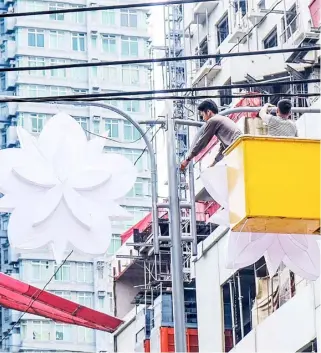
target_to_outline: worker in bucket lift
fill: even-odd
[[[298,133],[297,128],[295,122],[290,120],[291,111],[292,107],[291,101],[283,99],[278,102],[277,106],[276,117],[268,112],[269,109],[274,107],[276,107],[268,103],[263,106],[259,113],[259,116],[262,120],[268,127],[268,135],[272,136],[289,137],[297,137]]]
[[[218,162],[224,157],[223,152],[226,148],[232,144],[241,134],[241,132],[236,123],[227,117],[218,114],[218,108],[214,101],[210,100],[204,100],[198,107],[198,109],[202,118],[206,123],[205,128],[197,143],[187,158],[187,159],[182,162],[180,167],[181,171],[184,171],[193,158],[199,154],[208,144],[212,139],[215,135],[221,143],[219,151],[213,162],[210,167],[214,166]]]

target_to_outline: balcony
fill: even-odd
[[[197,83],[203,82],[205,77],[209,80],[213,80],[221,70],[221,66],[219,62],[218,62],[214,59],[207,59],[206,61],[202,60],[197,60],[196,65],[194,72],[195,72],[192,83],[193,85]]]
[[[5,75],[5,89],[6,91],[10,91],[14,89],[15,89],[17,78],[17,74],[18,73],[10,71],[12,72],[6,72]]]
[[[5,47],[4,56],[6,60],[10,59],[14,59],[16,54],[16,42],[13,40],[8,40],[4,43]]]
[[[4,31],[6,32],[10,32],[14,31],[16,24],[16,18],[12,17],[9,17],[4,19]]]
[[[197,23],[201,24],[205,22],[206,21],[206,17],[216,8],[220,1],[218,0],[212,0],[214,1],[206,2],[201,1],[197,3],[196,4],[193,10],[195,21]]]
[[[252,1],[252,5],[248,5],[247,15],[250,22],[251,21],[253,25],[257,25],[263,18],[266,15],[258,5],[257,3],[253,3]]]
[[[234,14],[234,20],[232,24],[231,33],[228,40],[229,43],[242,43],[242,44],[246,42],[247,38],[246,34],[248,33],[249,27],[249,23],[248,19],[246,15],[243,15],[242,10],[238,11]]]

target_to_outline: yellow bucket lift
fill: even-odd
[[[230,217],[231,229],[236,232],[243,232],[297,234],[320,234],[320,141],[308,139],[242,136],[224,152],[227,165]]]

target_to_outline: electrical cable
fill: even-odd
[[[232,48],[227,52],[229,53],[237,47],[254,29],[260,25],[277,6],[285,0],[280,0],[268,10],[268,12],[263,16],[261,20],[254,25]],[[220,60],[220,61],[214,64],[209,71],[210,73],[213,69],[213,68],[219,65],[221,65],[222,60]],[[202,75],[198,81],[199,82],[209,73],[205,73],[203,76]]]
[[[255,83],[243,83],[239,84],[225,85],[206,87],[184,88],[169,89],[155,90],[131,91],[115,92],[108,93],[82,94],[73,95],[57,96],[49,96],[28,98],[26,97],[16,98],[12,98],[8,100],[8,97],[2,99],[0,94],[0,102],[9,102],[7,101],[16,102],[25,102],[30,101],[34,102],[43,101],[74,100],[84,100],[84,98],[104,98],[115,97],[132,96],[147,95],[164,94],[188,92],[213,91],[225,89],[229,89],[257,87],[275,86],[277,84],[274,82],[257,82]],[[315,78],[311,79],[288,81],[283,81],[276,83],[281,86],[288,85],[318,83],[319,79]]]
[[[2,343],[10,334],[14,329],[20,322],[24,315],[28,313],[28,310],[32,307],[33,303],[37,300],[41,293],[43,293],[46,288],[51,282],[54,278],[55,276],[62,267],[66,262],[73,252],[73,249],[58,267],[54,273],[47,282],[44,287],[37,292],[35,297],[31,299],[30,303],[27,308],[20,316],[18,319],[12,326],[5,335],[5,336],[1,338],[0,343]]]
[[[321,50],[319,45],[314,46],[307,46],[296,48],[268,49],[249,52],[242,52],[232,53],[230,52],[218,54],[209,54],[188,56],[155,58],[142,59],[122,60],[114,61],[86,62],[71,64],[43,65],[45,66],[21,66],[0,68],[0,72],[9,72],[32,71],[42,71],[60,69],[78,68],[87,67],[112,66],[127,65],[150,64],[181,61],[199,60],[216,59],[234,57],[252,56],[272,54],[290,53]]]
[[[147,145],[143,150],[142,152],[138,157],[134,163],[135,166],[137,163],[146,151],[147,149]],[[157,134],[162,128],[162,126],[160,126],[153,135],[150,141],[151,143]]]
[[[27,12],[21,12],[17,13],[11,12],[0,14],[0,18],[17,17],[33,16],[37,15],[54,14],[64,13],[81,12],[90,12],[104,10],[131,9],[135,8],[150,7],[162,6],[175,5],[181,5],[194,3],[198,3],[200,0],[167,0],[169,1],[151,2],[152,1],[147,2],[127,4],[119,5],[97,6],[70,8],[54,10],[50,10]],[[214,0],[204,0],[201,2],[211,2]]]

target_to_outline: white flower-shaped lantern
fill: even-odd
[[[103,151],[105,140],[100,137],[87,141],[86,134],[79,124],[67,114],[59,113],[48,121],[37,140],[21,127],[17,128],[21,148],[16,148],[0,150],[0,192],[4,194],[0,201],[0,212],[12,212],[8,227],[8,236],[10,244],[14,248],[23,250],[39,248],[51,244],[57,262],[61,262],[68,245],[82,252],[94,256],[104,254],[108,248],[111,236],[111,227],[110,218],[126,219],[132,216],[115,202],[125,195],[134,185],[136,178],[136,169],[130,161],[121,155],[107,153]]]
[[[236,270],[250,265],[254,263],[264,255],[270,276],[274,276],[279,267],[282,262],[291,270],[303,278],[311,280],[316,280],[320,275],[320,249],[315,235],[297,234],[277,234],[238,232],[229,231],[229,236],[227,254],[227,268]],[[228,201],[228,192],[227,167],[223,161],[211,168],[209,168],[202,173],[201,178],[205,188],[215,201],[219,203],[222,207],[219,211],[212,216],[208,221],[219,225],[229,227],[230,225],[230,209]]]

